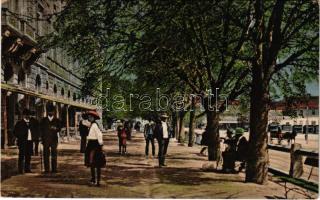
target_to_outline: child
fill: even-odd
[[[126,154],[126,141],[127,137],[126,128],[123,128],[121,132],[121,136],[120,134],[122,145],[122,154]]]

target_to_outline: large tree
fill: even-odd
[[[270,85],[270,81],[281,74],[287,68],[300,73],[309,73],[309,76],[317,74],[318,64],[318,6],[316,1],[308,0],[297,0],[293,1],[279,0],[254,0],[254,11],[255,27],[252,40],[255,47],[255,51],[252,66],[252,83],[250,107],[250,124],[249,155],[246,171],[246,181],[260,183],[267,183],[268,162],[267,141],[267,129],[269,104],[270,98],[269,93]]]

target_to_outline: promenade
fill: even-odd
[[[180,145],[174,140],[170,141],[166,163],[168,167],[158,168],[158,160],[152,157],[146,158],[144,151],[145,144],[142,133],[133,133],[132,141],[128,141],[128,154],[124,156],[118,155],[118,142],[115,132],[107,132],[104,136],[104,150],[107,156],[107,168],[102,169],[102,183],[100,187],[89,186],[90,171],[83,164],[83,154],[79,153],[79,141],[75,141],[68,143],[59,144],[58,170],[58,174],[46,175],[40,173],[40,157],[32,157],[33,174],[14,175],[1,181],[1,196],[6,197],[81,197],[130,198],[316,198],[317,194],[287,183],[275,177],[270,176],[270,180],[267,185],[260,185],[244,182],[245,173],[235,174],[224,174],[217,170],[205,170],[210,166],[215,166],[215,162],[208,162],[206,157],[199,155],[201,147],[199,146],[189,147]],[[2,154],[2,167],[9,159],[12,163],[17,158],[15,150],[11,150],[9,154]],[[15,167],[16,166],[12,166],[12,171]]]

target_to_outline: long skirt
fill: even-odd
[[[101,147],[98,141],[99,140],[88,140],[88,141],[85,153],[85,166],[90,167],[96,167],[98,168],[105,167],[105,160],[104,155],[101,149]]]

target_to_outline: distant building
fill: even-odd
[[[295,99],[292,104],[293,105],[288,105],[288,103],[283,101],[275,102],[272,103],[270,108],[269,115],[269,122],[278,122],[281,124],[286,124],[288,123],[292,125],[319,125],[319,97],[310,97],[309,100]],[[291,114],[291,116],[288,115]]]
[[[57,114],[63,122],[64,127],[63,131],[67,135],[76,133],[80,112],[89,109],[97,109],[93,103],[94,99],[88,96],[84,97],[80,95],[80,89],[82,82],[79,72],[79,65],[70,58],[60,49],[51,49],[44,51],[38,48],[37,38],[53,31],[53,26],[54,16],[49,18],[49,14],[60,12],[63,8],[63,1],[59,0],[2,0],[2,13],[1,20],[2,29],[1,86],[1,127],[2,147],[14,144],[14,138],[12,134],[13,128],[17,120],[21,117],[22,109],[26,107],[36,112],[36,117],[39,119],[46,115],[46,104],[53,103],[56,107]]]

